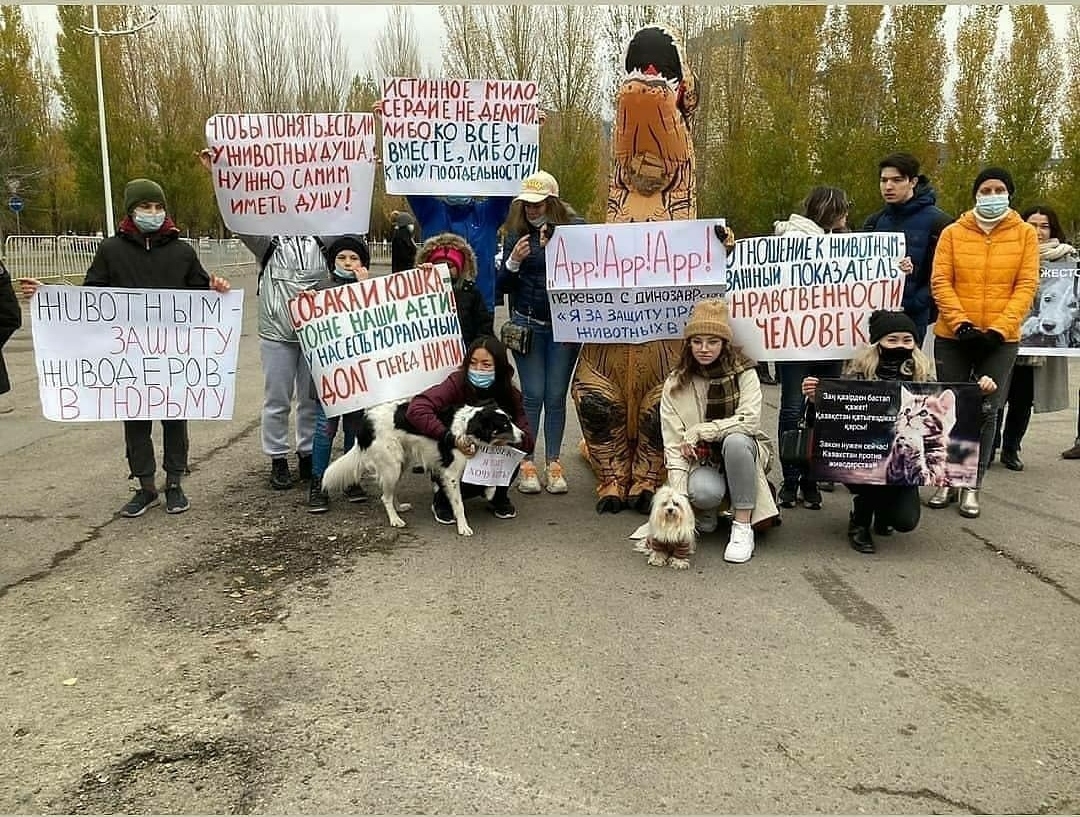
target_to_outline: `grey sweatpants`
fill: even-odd
[[[306,455],[311,455],[315,427],[316,401],[312,396],[312,377],[299,343],[282,342],[260,339],[260,349],[264,380],[264,400],[261,418],[263,451],[272,458],[289,455],[289,417],[296,397],[296,453]]]
[[[727,436],[723,441],[721,449],[723,464],[722,470],[710,465],[699,466],[690,473],[687,487],[689,500],[694,508],[705,511],[714,510],[721,505],[726,495],[730,495],[732,508],[736,510],[751,510],[756,506],[757,490],[757,441],[746,434],[734,433]]]

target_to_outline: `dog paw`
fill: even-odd
[[[458,533],[463,536],[473,536],[473,529],[469,525],[465,524],[460,524],[458,527]]]
[[[668,562],[668,558],[663,554],[653,550],[649,555],[647,562],[649,566],[664,567]]]
[[[397,510],[400,512],[406,512],[411,511],[412,507],[411,503],[401,503],[397,505]]]
[[[688,559],[671,558],[668,562],[668,566],[677,570],[686,570],[690,567],[690,563]]]
[[[402,528],[406,527],[406,522],[399,517],[390,519],[390,526],[397,528]]]

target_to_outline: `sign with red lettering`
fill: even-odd
[[[387,193],[396,194],[516,196],[522,180],[537,170],[539,154],[539,95],[537,83],[529,81],[390,78],[384,79],[382,104],[383,170]]]
[[[735,243],[726,275],[727,298],[734,339],[752,359],[780,361],[848,359],[869,342],[867,327],[868,316],[876,309],[900,310],[905,280],[898,263],[906,255],[904,233],[843,233],[821,234],[790,233],[741,239]]]
[[[700,299],[723,296],[725,287],[725,249],[714,228],[725,223],[722,219],[704,220],[558,226],[545,247],[547,287],[556,342],[637,343],[681,337],[692,306]]]
[[[461,365],[464,353],[461,331],[448,268],[440,263],[432,269],[414,269],[326,289],[304,291],[289,302],[291,320],[310,367],[317,392],[328,418],[398,399],[410,397],[440,382]]]
[[[252,235],[326,235],[368,232],[376,162],[374,118],[370,113],[297,113],[289,114],[217,114],[206,122],[207,144],[211,152],[211,174],[221,215],[227,227],[234,232]]]
[[[69,422],[127,420],[232,419],[235,396],[235,377],[242,321],[243,289],[222,294],[211,290],[107,289],[98,287],[40,286],[29,303],[40,398],[46,419]]]

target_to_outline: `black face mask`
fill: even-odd
[[[901,363],[912,358],[914,350],[903,347],[888,348],[880,346],[878,348],[880,360],[886,363]]]

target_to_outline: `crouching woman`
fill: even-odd
[[[738,564],[750,560],[755,546],[754,528],[779,516],[766,476],[774,455],[769,437],[760,429],[762,393],[754,362],[733,344],[727,306],[723,299],[700,301],[693,309],[684,333],[685,340],[677,366],[664,382],[660,407],[662,432],[669,486],[686,495],[695,509],[698,531],[711,532],[717,528],[719,510],[730,506],[734,518],[724,560]]]
[[[469,345],[460,369],[451,373],[444,381],[415,396],[409,403],[405,418],[422,434],[440,442],[450,434],[449,424],[452,413],[462,406],[492,405],[504,411],[524,435],[518,448],[528,454],[533,452],[535,441],[523,407],[522,394],[513,384],[514,371],[508,360],[506,348],[499,340],[491,336],[480,336]],[[496,487],[488,509],[499,519],[510,519],[516,517],[516,510],[509,498],[509,486]],[[436,488],[432,509],[436,521],[445,525],[455,524],[456,520],[448,498],[441,487]],[[467,457],[476,453],[471,440],[461,437],[450,441]],[[483,494],[486,488],[462,482],[462,498],[467,499]]]

